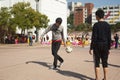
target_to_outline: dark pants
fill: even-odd
[[[103,68],[104,67],[108,67],[108,61],[107,63],[108,59],[108,46],[105,44],[97,44],[94,49],[93,51],[94,55],[94,57],[95,67],[99,67],[100,61],[101,59],[102,63]]]
[[[115,48],[118,48],[118,41],[115,41]]]
[[[61,45],[61,42],[52,42],[52,55],[54,56],[54,60],[53,64],[56,69],[57,65],[57,60],[60,60],[58,61],[63,62],[63,59],[57,54],[59,49]]]
[[[34,42],[30,41],[29,44],[29,46],[32,46],[32,43]]]

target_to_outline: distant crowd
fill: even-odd
[[[87,34],[85,35],[77,36],[73,35],[75,36],[68,36],[67,39],[66,43],[70,44],[68,45],[77,46],[81,46],[82,47],[89,46],[91,42],[91,35]],[[15,44],[24,43],[28,43],[32,42],[33,44],[33,39],[34,41],[35,37],[33,34],[32,36],[26,35],[16,34],[15,36],[9,35],[5,36],[5,44]],[[120,39],[118,34],[115,34],[112,39],[111,44],[111,48],[116,48],[120,47]],[[49,39],[49,36],[48,36],[44,37],[44,38],[41,42],[41,44],[45,45],[49,45],[53,42]],[[64,44],[63,42],[62,44]]]
[[[82,47],[89,46],[91,42],[91,35],[87,34],[86,35],[76,36],[68,36],[67,39],[66,43],[69,45],[74,46],[81,46]],[[120,39],[118,34],[114,34],[116,35],[113,35],[111,43],[111,48],[116,48],[120,47]],[[41,43],[41,44],[46,45],[50,45],[52,43],[51,39],[50,41],[48,36],[44,37],[44,38]],[[63,42],[62,44],[64,44]]]

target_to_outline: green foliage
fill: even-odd
[[[115,28],[116,26],[116,31],[120,31],[120,22],[119,22],[117,24],[116,22]]]
[[[41,27],[46,27],[49,21],[46,15],[43,15],[37,11],[36,11],[30,7],[30,3],[19,2],[19,3],[13,5],[12,9],[11,10],[12,15],[13,14],[15,22],[18,26],[21,30],[22,29],[23,32],[22,33],[27,29],[30,29],[34,27],[34,26],[38,29],[43,28]]]
[[[70,15],[67,19],[67,23],[68,31],[74,31],[74,26],[73,22],[74,18],[74,14],[70,14]]]
[[[76,31],[86,32],[91,31],[92,28],[90,24],[86,23],[83,23],[79,25],[75,28],[75,32]]]
[[[83,30],[85,26],[85,24],[79,24],[81,25],[76,26],[75,31],[83,31]]]
[[[120,31],[120,22],[116,23],[115,25],[111,25],[111,29],[112,33],[116,33],[116,32]]]
[[[74,14],[70,14],[70,15],[67,19],[67,23],[71,25],[73,25],[73,22]]]
[[[38,15],[33,18],[34,19],[33,23],[34,21],[33,25],[38,29],[42,28],[46,28],[48,25],[49,20],[47,16],[39,13],[38,11],[35,15]]]
[[[7,27],[10,16],[9,12],[7,7],[2,7],[0,11],[0,27],[1,25],[0,29],[3,30],[7,31]]]
[[[19,2],[15,4],[10,8],[4,7],[3,6],[0,10],[0,34],[2,34],[3,36],[0,35],[0,43],[2,38],[3,39],[5,35],[10,34],[15,34],[16,30],[16,27],[21,28],[19,29],[23,29],[22,30],[21,34],[22,32],[23,34],[26,29],[30,29],[34,27],[36,27],[38,29],[43,28],[44,26],[44,28],[48,26],[49,19],[48,18],[46,15],[39,13],[41,12],[36,11],[30,7],[30,3]]]
[[[33,27],[32,23],[30,22],[33,22],[29,19],[31,18],[33,14],[31,13],[36,12],[32,9],[31,8],[29,3],[19,2],[15,4],[14,4],[11,10],[11,12],[14,17],[15,18],[13,18],[15,22],[20,29],[22,29],[22,31],[25,31],[25,29],[29,29]]]
[[[2,7],[0,10],[0,42],[4,43],[2,42],[4,42],[4,38],[6,34],[10,34],[15,33],[15,29],[16,29],[13,25],[12,18],[11,20],[11,15],[9,9],[6,7]]]
[[[68,28],[68,32],[78,31],[85,32],[91,31],[92,28],[90,24],[86,23],[81,24],[77,26],[74,26],[74,20],[73,22],[74,18],[74,14],[70,14],[70,15],[67,19]]]

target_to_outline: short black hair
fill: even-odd
[[[57,23],[61,24],[62,22],[62,17],[61,19],[60,17],[56,19],[56,23]]]
[[[98,16],[100,18],[104,18],[104,11],[102,9],[98,9],[95,14],[97,15],[95,16]]]

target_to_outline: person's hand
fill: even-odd
[[[89,54],[92,55],[92,50],[89,50]]]

